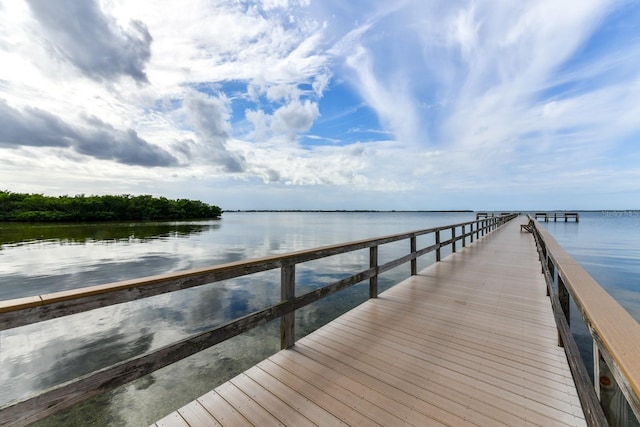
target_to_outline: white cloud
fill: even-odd
[[[295,100],[275,111],[272,126],[273,130],[287,134],[292,140],[298,132],[305,132],[309,130],[318,116],[319,112],[317,104],[306,100],[302,102]]]
[[[551,1],[500,3],[467,1],[325,2],[270,0],[252,2],[186,0],[178,5],[158,0],[86,2],[68,0],[67,17],[43,3],[5,2],[0,10],[0,103],[3,107],[0,180],[24,191],[38,191],[39,184],[65,192],[109,192],[111,187],[127,189],[134,181],[136,191],[198,191],[189,182],[233,188],[257,185],[256,193],[282,187],[282,198],[308,187],[332,189],[343,201],[369,191],[400,201],[428,200],[430,194],[444,194],[446,200],[477,190],[519,193],[537,188],[575,190],[588,173],[610,186],[637,192],[627,181],[636,171],[630,160],[640,157],[631,140],[640,134],[640,85],[638,29],[633,18],[639,16],[636,5],[604,1]],[[74,14],[93,24],[86,39],[70,38],[79,29],[62,25]],[[355,142],[348,129],[366,130],[370,143]],[[56,160],[71,172],[53,166],[54,182],[39,183]],[[359,121],[372,110],[379,122]],[[607,33],[620,31],[619,40],[607,40]],[[334,131],[324,123],[348,123]],[[164,166],[163,174],[143,166]],[[605,23],[613,10],[618,21]],[[597,44],[589,41],[599,29]]]
[[[151,56],[150,47],[152,38],[145,24],[137,20],[132,20],[125,29],[117,25],[111,17],[104,14],[96,0],[88,0],[80,2],[75,0],[62,0],[55,2],[36,0],[27,0],[33,14],[39,24],[38,28],[41,32],[41,37],[47,48],[54,56],[71,63],[89,77],[99,80],[110,80],[126,75],[141,83],[148,82],[143,68]]]
[[[228,101],[224,95],[214,96],[208,96],[202,93],[192,91],[187,94],[184,100],[187,119],[193,124],[198,142],[193,150],[192,159],[196,163],[206,158],[212,165],[221,167],[223,171],[233,173],[243,172],[245,168],[245,162],[242,156],[227,149],[227,144],[230,131]]]
[[[376,112],[387,128],[395,134],[397,139],[407,144],[412,144],[422,139],[418,126],[418,108],[415,101],[408,92],[408,84],[401,78],[392,78],[388,81],[381,82],[376,74],[371,53],[361,45],[356,47],[355,52],[346,58],[346,63],[355,73],[354,79],[358,87],[360,95]]]

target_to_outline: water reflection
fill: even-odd
[[[0,300],[22,297],[65,290],[192,268],[192,262],[197,261],[189,247],[195,247],[202,235],[210,235],[220,228],[220,221],[192,222],[153,222],[57,224],[0,223]],[[237,259],[243,256],[232,250],[226,258],[223,254],[222,259]],[[218,260],[211,260],[210,265]]]
[[[1,237],[4,245],[0,251],[0,299],[12,298],[248,259],[473,219],[473,214],[381,213],[291,214],[279,213],[238,214],[226,214],[221,221],[165,224],[137,231],[136,225],[122,224],[119,231],[99,231],[99,225],[83,232],[66,230],[54,238],[53,231],[32,231],[21,244],[15,237]],[[97,369],[158,348],[276,303],[280,297],[280,271],[272,271],[195,288],[0,332],[0,405],[34,394],[43,389]],[[186,359],[45,421],[40,425],[147,425],[226,380],[278,350],[279,330],[276,321]],[[296,266],[297,293],[301,294],[368,268],[368,250]],[[368,286],[363,283],[303,309],[296,314],[298,336],[304,335],[368,298]],[[380,291],[409,276],[407,265],[379,277]],[[389,259],[407,254],[406,243],[380,248],[381,259]],[[420,268],[433,261],[431,256],[419,261]]]
[[[219,223],[214,223],[210,221],[196,222],[161,222],[150,221],[146,222],[114,222],[92,223],[22,223],[0,222],[0,251],[6,245],[22,245],[45,241],[52,241],[60,243],[83,243],[99,241],[129,241],[134,240],[142,242],[152,239],[186,236],[206,231],[210,229],[220,227]]]
[[[193,335],[262,308],[274,302],[279,293],[279,285],[274,282],[267,287],[249,289],[246,282],[231,281],[221,284],[213,284],[180,292],[114,306],[5,331],[0,336],[0,344],[3,350],[0,355],[0,364],[3,368],[0,374],[0,405],[28,396],[36,392]]]
[[[32,271],[31,274],[17,273],[4,276],[0,275],[0,300],[12,299],[24,296],[55,292],[79,288],[78,284],[85,286],[114,282],[129,279],[132,271],[151,272],[150,274],[158,274],[177,269],[180,264],[180,259],[175,257],[159,255],[147,255],[141,254],[138,258],[134,258],[128,261],[120,261],[105,259],[97,269],[95,265],[84,265],[82,269],[74,270],[61,268],[62,271],[53,278],[44,272]]]

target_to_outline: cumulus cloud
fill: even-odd
[[[291,142],[295,141],[299,133],[309,132],[315,121],[320,115],[317,103],[309,100],[294,99],[277,108],[273,114],[268,114],[261,109],[253,110],[249,109],[245,110],[245,118],[254,126],[254,131],[251,135],[254,141],[263,142],[272,138],[280,141],[282,137]]]
[[[599,177],[619,170],[616,157],[625,158],[624,172],[638,165],[638,134],[640,79],[637,66],[640,50],[634,24],[640,16],[638,4],[605,0],[578,0],[499,3],[456,0],[381,2],[377,0],[350,2],[291,0],[184,0],[179,8],[162,0],[61,2],[28,0],[30,7],[24,2],[4,2],[0,24],[0,98],[8,101],[0,106],[0,147],[8,148],[0,161],[23,165],[25,178],[33,169],[29,154],[71,152],[136,165],[151,157],[153,165],[182,165],[176,176],[235,184],[256,182],[274,184],[267,188],[311,185],[377,191],[431,192],[440,187],[480,194],[479,188],[511,191],[506,185],[518,185],[517,194],[530,194],[530,188],[573,184],[575,189],[585,170]],[[147,174],[154,183],[162,172],[135,170]],[[69,64],[81,72],[68,73]],[[105,164],[105,176],[114,170]],[[533,170],[543,177],[530,178]],[[457,165],[452,177],[450,164]]]
[[[0,147],[11,148],[17,148],[22,146],[71,148],[78,153],[99,159],[112,160],[123,164],[153,167],[158,166],[174,166],[178,163],[176,158],[167,151],[140,138],[134,130],[130,129],[122,131],[94,117],[89,117],[84,120],[84,126],[71,125],[51,113],[35,108],[27,108],[22,111],[15,109],[0,99]]]
[[[261,110],[252,110],[248,109],[245,111],[245,115],[248,121],[252,124],[254,128],[253,139],[256,141],[265,141],[269,134],[270,120],[270,116]]]
[[[141,83],[148,81],[144,68],[151,55],[151,46],[152,38],[146,26],[141,21],[133,20],[127,29],[120,27],[113,18],[104,14],[96,0],[61,0],[57,1],[39,0],[27,0],[30,7],[43,32],[43,37],[50,43],[53,50],[59,57],[70,62],[90,78],[101,81],[110,81],[126,75]]]
[[[190,91],[185,98],[184,104],[188,119],[193,125],[199,141],[196,154],[201,155],[214,164],[221,167],[226,172],[237,173],[245,171],[245,161],[242,155],[229,151],[226,146],[231,128],[229,122],[230,113],[227,104],[227,99],[224,95],[216,96],[209,96],[200,92]]]
[[[308,100],[301,101],[295,100],[276,110],[274,114],[272,127],[274,131],[286,133],[290,138],[294,138],[298,132],[304,132],[308,131],[319,116],[319,110],[317,104]]]

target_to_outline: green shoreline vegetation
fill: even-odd
[[[150,195],[133,196],[129,195],[118,195],[88,196],[83,195],[54,197],[37,194],[14,193],[9,191],[0,191],[0,221],[29,222],[113,221],[118,220],[175,220],[198,219],[216,219],[220,217],[223,211],[217,206],[194,200],[182,199],[171,200],[164,197],[154,197]]]

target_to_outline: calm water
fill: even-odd
[[[0,300],[45,293],[252,258],[475,219],[474,213],[390,213],[226,213],[219,221],[156,223],[122,223],[67,225],[30,225],[0,224]],[[274,303],[280,298],[278,270],[246,278],[223,282],[6,331],[0,332],[0,406],[77,376],[165,345]],[[46,425],[146,425],[197,397],[279,349],[279,324],[272,323],[193,356],[42,423]],[[636,212],[581,213],[580,223],[553,222],[545,224],[558,240],[636,319],[640,319],[640,214]],[[331,258],[297,266],[298,294],[368,268],[368,253],[366,249],[335,259]],[[303,335],[366,299],[369,289],[364,283],[297,312],[298,335]],[[380,248],[380,263],[407,254],[408,241]],[[409,275],[409,268],[406,264],[380,278],[381,291]],[[573,322],[577,332],[587,353],[590,346],[578,322]],[[419,269],[434,261],[431,254],[419,260]],[[419,247],[433,243],[419,240]]]
[[[0,224],[0,299],[8,299],[241,260],[475,219],[474,213],[346,213],[225,213],[221,220],[201,222],[93,224],[75,225],[30,225]],[[277,302],[280,294],[278,270],[232,280],[0,332],[0,406],[75,377],[176,341]],[[179,362],[47,421],[45,425],[147,425],[256,363],[279,349],[279,323],[272,323]],[[296,267],[298,294],[368,268],[368,249],[349,255],[311,262]],[[296,320],[298,335],[303,335],[366,299],[369,287],[363,283],[299,311]],[[380,247],[380,263],[405,255],[410,242],[406,241]],[[385,274],[379,281],[380,291],[408,276],[410,267],[406,265]],[[433,253],[419,259],[418,267],[423,268],[433,261]],[[420,248],[434,242],[425,237],[417,242]]]
[[[603,212],[580,212],[580,223],[568,222],[556,222],[542,223],[563,247],[568,252],[636,319],[640,321],[640,211],[605,211]]]

